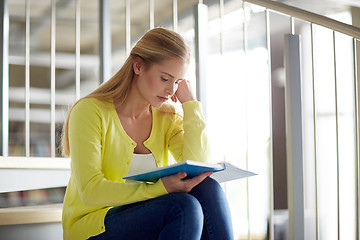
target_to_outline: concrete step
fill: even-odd
[[[70,176],[70,158],[56,158],[34,157],[0,157],[0,193],[18,191],[38,189],[58,187],[62,187],[67,186]]]
[[[0,240],[49,240],[59,240],[63,239],[63,234],[61,222],[62,212],[62,204],[53,204],[49,205],[29,206],[24,207],[4,208],[0,209]]]

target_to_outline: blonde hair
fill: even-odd
[[[185,63],[189,63],[190,59],[190,52],[184,40],[180,35],[173,31],[162,28],[155,28],[148,31],[136,44],[133,48],[130,54],[123,65],[116,74],[107,81],[102,84],[96,89],[84,98],[95,98],[103,100],[109,100],[113,99],[117,104],[117,107],[124,103],[130,90],[134,74],[133,67],[133,62],[135,58],[140,57],[144,63],[146,67],[150,67],[154,64],[158,64],[166,60],[173,59],[181,60]],[[71,108],[64,123],[62,134],[62,154],[65,156],[70,156],[70,151],[68,135],[68,123],[72,108],[81,100],[78,100]]]

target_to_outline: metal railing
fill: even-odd
[[[337,47],[336,42],[338,33],[346,35],[352,39],[352,53],[346,57],[353,62],[353,92],[348,92],[349,95],[354,95],[353,100],[353,120],[355,131],[355,137],[352,142],[355,146],[354,170],[355,182],[355,194],[354,198],[356,215],[354,233],[355,239],[359,239],[359,119],[358,72],[358,49],[360,37],[360,28],[337,21],[330,18],[313,13],[277,2],[266,0],[243,0],[246,2],[260,6],[265,8],[266,14],[266,28],[269,33],[270,27],[268,15],[270,11],[287,15],[289,18],[289,33],[295,34],[294,25],[294,19],[299,19],[310,24],[311,39],[310,56],[311,54],[312,90],[312,102],[314,154],[314,167],[315,207],[315,219],[316,239],[320,239],[322,220],[319,211],[319,195],[320,187],[318,183],[319,179],[319,162],[317,150],[318,138],[318,116],[316,98],[316,86],[314,44],[314,26],[321,26],[332,31],[332,37],[330,40],[333,46],[333,54],[334,98],[335,136],[336,156],[337,168],[335,177],[337,182],[335,187],[337,194],[336,200],[337,204],[337,231],[337,239],[341,239],[341,228],[340,221],[351,221],[353,220],[341,218],[340,193],[341,189],[340,183],[341,179],[340,172],[340,152],[339,141],[340,143],[339,103],[338,90],[342,83],[337,75]],[[300,201],[300,205],[294,205],[294,195],[288,195],[289,211],[289,222],[290,228],[289,239],[305,239],[305,229],[300,229],[300,231],[293,230],[302,226],[294,224],[297,222],[305,223],[304,212],[303,215],[294,215],[297,209],[304,211],[304,201]],[[304,184],[305,176],[301,168],[294,171],[289,170],[296,162],[292,159],[287,159],[288,169],[288,182],[294,182],[300,178],[303,181],[297,184],[298,189],[294,189],[288,184],[288,192],[294,192],[298,191],[302,193],[302,189],[300,189]],[[294,139],[299,138],[305,141],[301,132],[296,135],[287,135],[287,141],[291,141],[287,145],[289,152],[289,146]],[[302,91],[301,87],[295,88],[288,86],[291,90]],[[290,105],[291,95],[288,95],[286,105]],[[303,111],[300,104],[298,108],[289,111]],[[301,165],[305,161],[301,155]],[[271,52],[270,44],[268,44],[268,51]],[[297,119],[304,125],[303,119]],[[269,34],[266,41],[270,41]],[[299,197],[305,198],[303,195]],[[303,82],[298,84],[304,84]]]

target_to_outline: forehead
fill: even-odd
[[[162,73],[169,75],[169,76],[174,78],[177,79],[181,78],[181,80],[185,76],[188,64],[180,60],[169,59],[157,64],[155,64],[150,68],[155,71],[156,71],[161,74]]]

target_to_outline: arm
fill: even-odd
[[[169,150],[176,161],[191,160],[205,162],[212,162],[210,148],[206,131],[206,123],[202,111],[202,107],[200,102],[195,101],[195,98],[188,81],[182,81],[179,85],[176,96],[182,104],[182,106],[184,113],[184,117],[177,115],[175,117],[174,123],[169,143]]]
[[[176,161],[193,160],[204,162],[211,162],[211,157],[209,144],[207,139],[206,126],[200,103],[196,101],[188,81],[182,81],[176,93],[172,98],[175,103],[177,98],[178,98],[182,105],[184,112],[184,118],[183,118],[176,114],[175,116],[174,127],[171,132],[172,134],[169,143],[169,149]],[[181,180],[186,177],[186,172],[180,172],[180,173],[170,176],[162,178],[163,184],[168,192],[189,192],[195,186],[204,180],[204,179],[212,174],[211,172],[206,172],[191,179]]]

